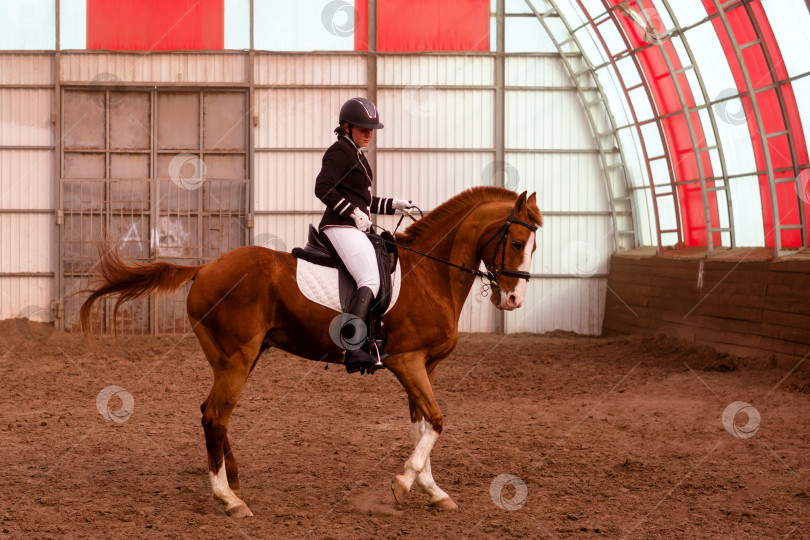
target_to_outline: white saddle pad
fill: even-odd
[[[312,301],[335,311],[341,312],[338,284],[338,269],[314,264],[298,258],[296,276],[299,289],[306,298]],[[398,262],[392,278],[392,284],[391,301],[385,313],[389,312],[397,301],[400,289],[401,279],[401,268]]]

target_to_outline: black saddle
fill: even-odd
[[[339,290],[340,302],[342,310],[346,310],[356,289],[356,285],[353,278],[343,264],[327,237],[310,224],[308,234],[308,242],[304,248],[295,247],[292,251],[293,256],[318,265],[337,268],[339,276]],[[380,290],[371,311],[375,318],[380,318],[390,304],[392,285],[391,276],[395,270],[398,258],[396,247],[393,243],[393,236],[385,230],[381,235],[374,232],[366,233],[375,250],[380,276]]]

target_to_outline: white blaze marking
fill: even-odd
[[[518,283],[513,291],[501,291],[501,306],[506,306],[510,294],[515,294],[517,301],[516,307],[520,307],[523,303],[527,287],[528,281],[524,279],[518,279]],[[535,232],[531,232],[530,236],[524,247],[523,256],[522,260],[517,269],[519,271],[529,272],[531,265],[532,251],[534,247],[535,239]]]

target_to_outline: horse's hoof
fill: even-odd
[[[454,510],[458,509],[458,505],[449,497],[436,501],[429,504],[432,506],[444,510]]]
[[[253,515],[249,509],[246,504],[242,503],[232,508],[226,510],[227,515],[233,518],[237,518],[252,517]]]
[[[398,504],[403,504],[409,491],[406,487],[404,482],[401,479],[400,475],[397,475],[392,483],[392,486],[391,486],[393,493],[395,499]]]

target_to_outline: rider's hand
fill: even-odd
[[[412,202],[407,200],[399,199],[394,198],[392,202],[392,206],[394,210],[400,211],[406,214],[410,214],[416,206]]]
[[[351,216],[354,220],[357,227],[361,232],[368,232],[371,227],[371,222],[368,216],[358,208],[355,208],[351,214]]]

